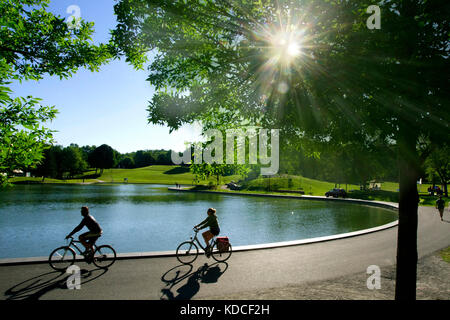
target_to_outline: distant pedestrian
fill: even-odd
[[[440,216],[442,222],[443,220],[443,214],[445,206],[445,201],[446,200],[442,199],[442,195],[441,194],[436,202],[436,209],[438,209]]]

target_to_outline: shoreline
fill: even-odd
[[[349,203],[362,204],[373,206],[380,207],[391,210],[398,211],[398,203],[376,200],[361,199],[349,198],[338,198],[322,196],[306,195],[298,195],[290,193],[285,194],[281,192],[275,193],[240,192],[230,191],[232,192],[224,191],[200,190],[196,190],[184,188],[169,187],[168,190],[175,191],[188,192],[207,193],[216,194],[231,195],[250,196],[261,197],[282,198],[295,199],[308,200],[345,202]]]

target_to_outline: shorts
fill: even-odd
[[[211,226],[210,231],[214,236],[217,236],[220,232],[220,228],[218,227],[212,227]]]
[[[89,240],[89,243],[95,243],[96,240],[101,236],[102,232],[93,232],[89,231],[89,232],[84,233],[80,235],[80,238],[85,238],[83,239]]]

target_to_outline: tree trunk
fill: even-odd
[[[444,197],[448,197],[448,193],[447,184],[445,180],[443,178],[441,184],[442,190],[441,188],[441,193]]]
[[[407,124],[400,125],[400,130],[397,142],[398,146],[399,175],[400,183],[399,208],[399,217],[397,247],[396,283],[395,296],[395,300],[416,300],[416,294],[417,261],[418,257],[417,250],[418,205],[419,199],[416,183],[419,175],[417,163],[418,157],[416,151],[416,146],[417,136],[414,132],[410,132]]]

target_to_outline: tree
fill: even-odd
[[[430,178],[430,180],[433,180],[435,176],[439,177],[440,182],[444,187],[444,192],[446,197],[448,197],[448,190],[447,186],[450,181],[450,161],[449,157],[450,153],[450,149],[449,145],[445,145],[439,148],[438,148],[431,152],[425,163],[426,168],[426,172]]]
[[[46,11],[50,0],[10,0],[0,2],[0,135],[0,172],[10,173],[15,169],[22,168],[33,168],[42,158],[44,149],[52,143],[52,131],[42,125],[55,118],[57,112],[55,107],[39,105],[40,99],[29,97],[12,98],[9,86],[12,81],[35,80],[42,79],[44,75],[57,76],[61,78],[68,78],[81,67],[85,67],[92,71],[97,71],[100,65],[112,58],[114,50],[112,46],[103,44],[97,45],[92,44],[90,38],[93,33],[93,24],[81,20],[78,28],[70,29],[63,18]]]
[[[50,107],[38,106],[38,99],[30,98],[17,98],[13,99],[8,96],[9,89],[0,85],[0,173],[6,173],[6,176],[0,175],[0,187],[7,182],[7,176],[17,169],[21,169],[32,168],[38,162],[42,160],[43,153],[48,143],[52,142],[52,131],[41,126],[41,122],[45,122],[54,118],[57,111]],[[0,73],[0,84],[5,83]]]
[[[42,181],[44,181],[45,177],[49,177],[56,178],[62,176],[63,171],[60,169],[61,165],[61,158],[63,150],[61,146],[50,146],[44,150],[43,157],[41,161],[37,166],[34,172],[34,174],[38,176],[42,176]]]
[[[82,146],[80,149],[82,153],[84,161],[85,160],[88,164],[89,154],[92,152],[96,149],[96,146],[94,145],[91,146],[87,145],[86,146]]]
[[[101,174],[103,173],[103,169],[111,168],[115,166],[115,150],[113,149],[109,146],[105,144],[103,144],[90,153],[88,161],[89,161],[90,166],[97,169],[101,169],[100,175]]]
[[[292,1],[166,1],[122,0],[114,7],[119,22],[112,36],[121,53],[137,66],[143,66],[146,52],[157,48],[157,55],[149,67],[149,81],[157,90],[148,108],[150,123],[167,124],[173,129],[194,121],[205,123],[221,122],[225,119],[237,119],[238,123],[248,122],[267,128],[279,128],[291,142],[313,150],[322,145],[346,146],[349,142],[356,146],[386,145],[396,150],[400,186],[396,284],[396,299],[416,299],[418,199],[416,182],[427,151],[420,154],[418,147],[419,140],[426,137],[432,144],[441,145],[448,135],[450,115],[449,108],[448,74],[441,71],[447,69],[450,48],[448,44],[448,1],[387,0],[379,4],[382,14],[382,30],[369,30],[367,25],[369,1],[324,1],[314,0]]]
[[[245,178],[249,171],[249,169],[246,165],[232,164],[202,163],[200,164],[190,164],[190,171],[196,176],[196,180],[206,180],[210,177],[216,177],[216,186],[220,185],[220,178],[224,176],[228,175],[232,172]]]
[[[82,151],[76,144],[72,144],[69,146],[64,148],[61,146],[51,146],[44,150],[43,160],[39,163],[34,171],[34,175],[39,175],[43,177],[42,182],[47,177],[62,179],[67,176],[71,178],[77,174],[83,173],[87,168],[87,163],[83,157]]]
[[[60,164],[62,172],[68,172],[68,177],[73,178],[77,174],[83,173],[87,168],[87,164],[83,157],[82,152],[77,146],[71,145],[62,150],[61,160]]]
[[[171,151],[164,151],[164,152],[159,154],[156,159],[156,163],[162,165],[168,165],[172,164],[171,155]]]
[[[134,161],[135,165],[137,168],[149,166],[155,163],[155,160],[149,151],[146,151],[140,150],[136,152],[134,156]]]
[[[133,158],[129,157],[123,157],[119,162],[119,167],[122,168],[130,169],[135,167],[135,164]]]

